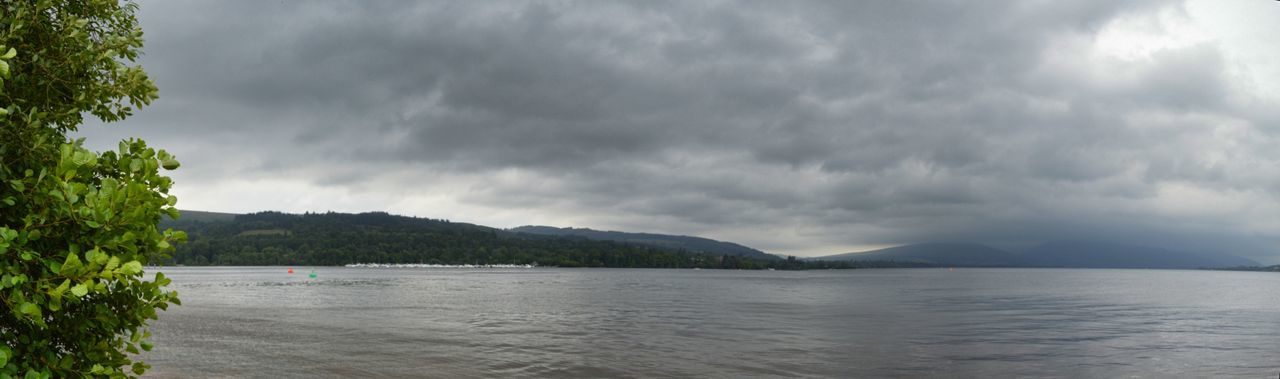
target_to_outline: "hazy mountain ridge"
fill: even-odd
[[[1053,267],[1076,268],[1144,268],[1177,269],[1259,266],[1257,261],[1226,254],[1204,254],[1144,246],[1094,241],[1060,241],[1039,245],[1021,253],[1015,253],[975,243],[928,243],[912,244],[865,252],[841,254],[809,258],[819,260],[917,262],[942,265],[998,267]]]
[[[1257,261],[1226,254],[1207,254],[1143,246],[1093,241],[1060,241],[1039,245],[1023,253],[1023,265],[1043,267],[1102,268],[1210,268],[1260,265]]]
[[[1017,266],[1021,259],[1018,254],[975,243],[962,243],[930,242],[898,246],[866,252],[849,253],[809,258],[817,260],[872,261],[884,261],[915,262],[942,265],[975,266]]]
[[[596,240],[614,241],[632,243],[695,252],[701,252],[716,255],[730,255],[747,257],[757,259],[782,259],[778,256],[735,243],[693,236],[656,234],[652,233],[636,233],[616,231],[603,231],[585,228],[562,228],[547,226],[535,226],[529,225],[510,229],[508,231],[532,234],[564,236],[578,236]]]

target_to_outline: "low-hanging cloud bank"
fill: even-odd
[[[530,223],[704,235],[780,253],[811,255],[922,241],[976,241],[1012,249],[1051,240],[1092,239],[1235,253],[1276,262],[1278,165],[1277,65],[1264,38],[1280,32],[1263,18],[1241,16],[1278,11],[1273,1],[1226,4],[1172,1],[840,2],[376,2],[144,1],[140,12],[148,43],[143,63],[161,87],[161,100],[120,126],[88,126],[83,134],[105,147],[121,136],[141,136],[180,155],[185,165],[176,176],[185,208],[230,211],[381,210],[509,227]]]

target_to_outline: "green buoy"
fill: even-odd
[[[309,278],[316,278],[317,276],[316,272],[313,269],[309,274]]]

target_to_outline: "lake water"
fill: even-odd
[[[164,268],[185,304],[162,314],[153,324],[155,350],[145,355],[153,377],[668,377],[1234,377],[1275,378],[1280,371],[1280,273],[1153,270],[948,269],[897,269],[802,272],[628,269],[395,269],[315,268],[317,279],[308,278],[309,267],[288,275],[284,267],[251,268]]]

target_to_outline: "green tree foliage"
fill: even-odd
[[[108,0],[13,0],[0,3],[0,251],[0,377],[79,377],[89,375],[118,377],[143,374],[148,365],[133,361],[131,355],[150,348],[144,324],[170,303],[177,304],[177,293],[163,289],[169,281],[160,274],[146,280],[143,265],[173,249],[169,243],[184,240],[183,233],[157,230],[162,215],[177,217],[176,198],[167,194],[173,182],[158,172],[179,166],[173,156],[137,140],[122,141],[117,151],[94,153],[68,137],[89,114],[106,122],[119,121],[156,98],[157,89],[135,61],[143,42],[135,15],[136,5]]]

